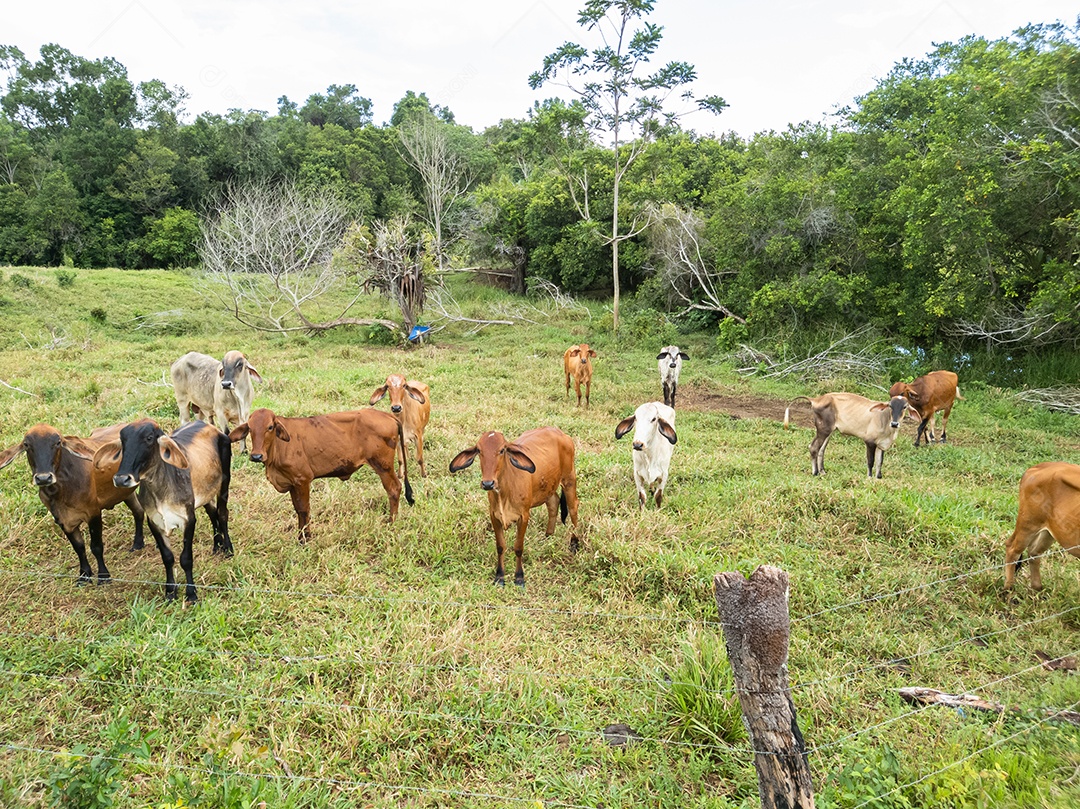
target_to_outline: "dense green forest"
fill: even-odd
[[[629,141],[618,205],[626,236],[619,250],[620,284],[632,294],[629,305],[698,327],[720,328],[721,339],[865,326],[914,346],[999,344],[1026,350],[1080,336],[1080,25],[1045,24],[1029,26],[995,42],[975,37],[941,45],[924,58],[905,60],[827,124],[802,123],[751,137],[701,135],[671,119],[650,131],[647,144]],[[7,79],[0,105],[0,261],[19,265],[132,268],[197,266],[204,218],[233,188],[289,179],[302,188],[334,191],[361,225],[407,216],[453,265],[510,269],[519,290],[541,278],[573,293],[611,290],[612,165],[610,145],[595,133],[584,105],[550,99],[479,133],[413,91],[396,103],[390,122],[376,124],[362,87],[337,83],[299,103],[282,96],[276,112],[241,110],[190,117],[182,89],[131,77],[115,59],[88,60],[52,44],[35,60],[13,47],[0,47]],[[421,125],[439,137],[446,195],[433,212],[430,178],[404,144]],[[723,129],[723,115],[708,124]]]

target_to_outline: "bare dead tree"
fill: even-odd
[[[418,115],[404,122],[398,129],[399,138],[405,151],[402,157],[420,173],[424,188],[425,220],[432,230],[435,238],[435,252],[439,268],[443,267],[443,230],[448,213],[454,204],[466,194],[472,182],[467,162],[462,154],[455,149],[450,136],[449,125],[439,121],[429,115]]]
[[[863,328],[835,340],[827,347],[808,356],[793,358],[775,358],[748,345],[742,345],[732,355],[732,359],[741,366],[736,370],[743,375],[759,375],[766,378],[791,377],[806,381],[832,379],[854,379],[866,384],[876,384],[887,374],[889,354],[881,348],[881,341],[874,341],[858,346],[870,336],[870,329]]]
[[[1058,387],[1021,390],[1012,395],[1014,399],[1046,408],[1046,409],[1080,415],[1080,388],[1067,386]]]
[[[954,336],[977,339],[991,346],[1027,345],[1032,346],[1068,341],[1074,337],[1072,319],[1046,310],[1040,311],[1023,310],[1007,311],[996,310],[989,312],[979,321],[960,320],[949,327],[948,332]],[[1075,313],[1080,307],[1078,302],[1069,314]]]
[[[335,255],[335,264],[347,268],[364,292],[377,292],[395,303],[401,312],[406,332],[416,325],[425,307],[426,289],[424,266],[430,259],[423,243],[416,240],[409,234],[409,220],[405,217],[397,217],[388,221],[375,221],[371,227],[355,223],[348,228]]]
[[[722,301],[721,277],[732,273],[710,265],[703,254],[704,222],[697,213],[670,203],[649,208],[649,243],[655,268],[665,283],[685,306],[684,311],[697,310],[718,312],[745,325],[745,320],[730,310]]]
[[[329,193],[306,194],[293,185],[260,183],[230,190],[205,221],[200,254],[205,272],[204,289],[221,301],[239,321],[255,329],[272,332],[323,331],[345,325],[380,325],[397,332],[399,325],[390,320],[347,317],[348,313],[365,292],[359,288],[341,304],[331,318],[313,319],[309,314],[324,307],[332,291],[345,288],[345,273],[330,260],[350,220],[343,204]]]

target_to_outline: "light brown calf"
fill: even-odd
[[[598,356],[596,351],[591,349],[587,343],[569,347],[564,353],[564,370],[566,385],[566,395],[569,396],[570,385],[573,378],[578,405],[580,408],[582,396],[581,385],[585,385],[585,398],[588,407],[591,389],[592,367],[591,358]]]
[[[811,405],[816,432],[816,436],[810,446],[813,476],[825,473],[823,462],[825,450],[832,433],[836,431],[862,439],[866,445],[868,473],[871,478],[875,474],[880,480],[884,451],[890,448],[896,439],[903,416],[908,404],[904,397],[896,396],[886,403],[879,403],[856,394],[842,392],[825,394],[817,398],[799,397],[793,401],[806,400]],[[790,407],[785,410],[784,427],[788,428]]]
[[[890,396],[904,396],[921,420],[914,444],[918,447],[925,431],[928,444],[934,441],[934,416],[937,411],[943,411],[941,439],[941,443],[945,443],[947,423],[955,400],[964,398],[959,393],[957,375],[950,371],[934,371],[912,381],[911,383],[897,382],[890,389]]]
[[[548,509],[547,536],[555,532],[557,507],[561,508],[561,518],[564,523],[568,512],[573,522],[569,550],[576,553],[580,545],[577,534],[578,520],[574,441],[555,427],[544,427],[525,432],[510,444],[501,432],[485,432],[474,446],[459,453],[450,463],[450,472],[457,472],[469,467],[476,457],[480,456],[481,488],[488,493],[489,516],[495,535],[497,551],[497,563],[494,582],[501,587],[504,583],[505,530],[517,522],[517,529],[514,550],[516,557],[515,585],[525,587],[522,560],[524,539],[532,508],[546,503]]]
[[[1080,466],[1061,462],[1047,462],[1032,467],[1025,471],[1020,482],[1018,515],[1015,529],[1007,544],[1005,566],[1005,588],[1011,588],[1026,551],[1030,554],[1030,582],[1033,589],[1041,589],[1041,556],[1047,552],[1056,539],[1066,551],[1080,559]]]
[[[387,377],[385,384],[375,389],[368,404],[373,405],[389,393],[391,411],[403,428],[403,439],[400,449],[402,460],[406,452],[405,443],[412,442],[416,448],[416,457],[423,477],[427,476],[423,453],[423,436],[430,417],[430,404],[429,385],[415,380],[406,380],[403,375],[393,374]]]

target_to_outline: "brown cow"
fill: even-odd
[[[1032,589],[1041,590],[1041,558],[1049,549],[1055,539],[1072,555],[1080,558],[1080,466],[1061,462],[1047,462],[1032,467],[1025,471],[1020,482],[1018,515],[1014,531],[1007,544],[1005,568],[1005,588],[1012,588],[1016,573],[1022,564],[1024,551],[1029,552],[1031,566],[1030,581]]]
[[[916,412],[921,420],[914,444],[918,446],[925,430],[928,444],[934,441],[934,416],[937,411],[943,411],[941,443],[946,443],[946,429],[949,416],[955,400],[964,398],[959,394],[957,375],[950,371],[933,371],[912,381],[911,383],[897,382],[890,389],[890,396],[902,395],[907,398],[912,410]]]
[[[0,469],[6,467],[21,453],[25,452],[40,499],[52,516],[56,524],[69,541],[79,560],[79,585],[90,582],[95,577],[86,554],[81,528],[86,523],[90,534],[90,548],[98,565],[97,579],[99,583],[109,580],[110,576],[103,557],[102,512],[125,501],[135,517],[135,532],[132,550],[143,548],[144,511],[133,490],[113,487],[112,480],[117,465],[97,471],[89,460],[100,446],[116,438],[123,424],[97,429],[86,439],[61,435],[56,429],[46,424],[39,424],[29,429],[21,443],[0,452]]]
[[[416,454],[422,477],[427,476],[423,453],[423,435],[430,417],[430,402],[429,385],[415,380],[406,380],[404,376],[397,374],[387,376],[385,384],[375,389],[368,404],[373,405],[384,397],[389,391],[391,411],[400,422],[403,429],[403,440],[399,449],[403,460],[406,451],[405,442],[412,442],[416,448]]]
[[[564,372],[566,379],[566,395],[569,396],[570,384],[573,377],[578,406],[580,407],[582,395],[580,386],[585,385],[585,396],[586,406],[588,406],[591,389],[592,367],[591,358],[597,356],[596,351],[591,349],[587,343],[569,347],[564,353]]]
[[[547,504],[548,514],[546,535],[554,534],[557,505],[561,510],[563,524],[569,511],[572,524],[570,551],[576,553],[581,545],[577,535],[578,521],[578,503],[574,462],[575,449],[573,440],[557,428],[545,427],[525,432],[510,444],[500,432],[485,432],[474,446],[459,453],[450,463],[450,472],[457,472],[469,467],[479,454],[481,471],[481,488],[488,492],[489,517],[494,530],[497,550],[497,562],[494,583],[504,586],[505,529],[517,522],[517,530],[514,548],[516,559],[515,585],[525,587],[522,560],[524,539],[532,508],[542,504]]]
[[[394,460],[403,438],[402,426],[388,413],[372,409],[347,411],[302,418],[280,418],[268,409],[262,408],[252,412],[247,422],[234,429],[228,437],[234,442],[251,435],[251,461],[264,463],[266,478],[277,491],[290,494],[298,519],[299,541],[303,542],[309,537],[310,485],[314,479],[332,477],[346,480],[366,463],[378,475],[389,498],[390,522],[397,516],[402,485],[394,471]],[[404,466],[404,493],[410,506],[415,502]]]

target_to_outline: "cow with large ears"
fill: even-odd
[[[430,394],[429,385],[415,380],[408,380],[400,374],[390,374],[383,385],[375,389],[369,401],[369,405],[374,405],[389,393],[391,412],[403,427],[403,438],[400,449],[401,453],[401,463],[404,463],[405,443],[412,442],[416,448],[417,462],[420,468],[422,478],[427,476],[423,453],[423,435],[430,417]]]
[[[674,408],[676,392],[683,361],[690,357],[677,346],[665,346],[657,356],[658,366],[662,384],[663,394],[663,404]]]
[[[586,407],[589,403],[591,390],[592,367],[591,358],[597,357],[597,352],[590,348],[587,343],[569,347],[564,353],[564,371],[566,387],[566,393],[568,397],[572,378],[573,379],[577,400],[577,406],[581,406],[582,393],[581,386],[585,385],[585,397]]]
[[[546,503],[548,511],[546,535],[554,534],[556,525],[556,513],[559,508],[564,524],[568,512],[571,518],[572,530],[569,547],[572,554],[580,548],[578,536],[578,503],[574,462],[575,449],[573,439],[553,426],[526,431],[513,442],[508,442],[501,432],[485,432],[474,446],[459,453],[451,462],[449,468],[452,473],[469,468],[476,458],[480,458],[481,488],[488,493],[489,516],[495,535],[497,556],[494,584],[504,586],[504,556],[506,548],[505,530],[517,523],[514,550],[516,558],[515,584],[523,588],[525,582],[522,561],[524,539],[532,508]]]
[[[615,431],[615,439],[620,439],[630,431],[635,430],[632,444],[634,481],[639,495],[639,503],[644,508],[649,488],[655,486],[654,498],[656,505],[660,507],[668,478],[673,448],[677,441],[677,435],[674,428],[675,412],[673,408],[659,402],[651,402],[639,406],[633,415],[619,422]]]

